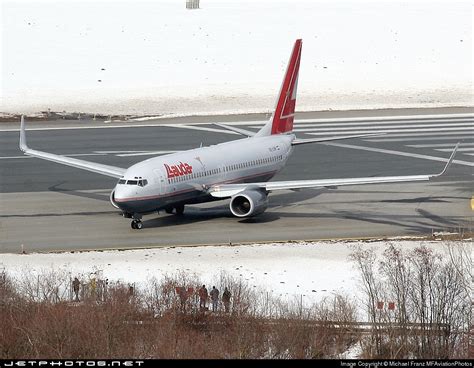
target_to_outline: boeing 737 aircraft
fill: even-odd
[[[452,162],[458,146],[456,146],[442,172],[438,174],[338,179],[282,181],[268,181],[283,168],[296,145],[367,136],[368,135],[355,135],[330,138],[298,139],[293,132],[293,127],[298,77],[302,46],[302,39],[295,42],[272,117],[258,132],[254,132],[221,124],[219,126],[246,136],[246,138],[220,144],[152,158],[138,163],[126,169],[91,162],[30,149],[27,145],[24,120],[22,116],[20,134],[20,148],[25,154],[119,179],[110,196],[111,205],[123,212],[123,216],[132,219],[131,226],[134,230],[144,227],[141,221],[142,215],[164,210],[169,213],[183,214],[185,205],[230,198],[230,211],[237,217],[251,217],[262,213],[266,210],[268,202],[267,198],[270,192],[281,190],[293,190],[305,188],[318,188],[348,185],[402,182],[427,180],[442,175]]]

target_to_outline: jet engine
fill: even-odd
[[[115,189],[110,193],[110,197],[109,198],[111,203],[114,208],[119,209],[120,209],[115,200]]]
[[[232,197],[230,204],[230,209],[233,215],[237,217],[249,217],[257,215],[262,213],[266,210],[268,205],[267,194],[264,192],[257,190],[246,190]]]

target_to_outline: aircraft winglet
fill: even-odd
[[[28,148],[26,140],[25,128],[24,115],[22,115],[21,118],[20,137],[19,146],[22,151],[24,152],[29,149]]]
[[[460,142],[458,142],[452,152],[449,159],[444,168],[439,174],[433,175],[433,177],[438,177],[443,175],[448,169],[451,165],[460,144]]]

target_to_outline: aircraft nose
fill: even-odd
[[[123,187],[123,185],[116,185],[113,191],[115,200],[122,200],[127,197],[125,197],[125,191]]]
[[[119,185],[116,185],[110,194],[110,198],[109,198],[112,205],[114,207],[118,209],[122,209],[119,202],[117,201],[117,197],[119,200],[123,197],[121,193],[121,189],[120,189]]]
[[[134,194],[128,186],[117,184],[113,192],[113,202],[111,197],[111,201],[114,206],[115,207],[120,209],[124,212],[131,213],[138,212],[139,208],[136,208],[136,204],[133,198]]]
[[[127,203],[129,199],[130,195],[130,194],[126,187],[123,185],[117,184],[111,194],[111,202],[113,206],[122,210],[126,212],[128,212],[130,209]]]

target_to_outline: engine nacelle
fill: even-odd
[[[261,214],[266,210],[268,205],[267,194],[264,192],[257,190],[247,190],[237,194],[231,198],[230,209],[233,215],[237,217],[249,217]]]
[[[115,200],[115,190],[113,190],[110,194],[110,198],[109,196],[110,202],[114,208],[119,209],[120,209]]]

